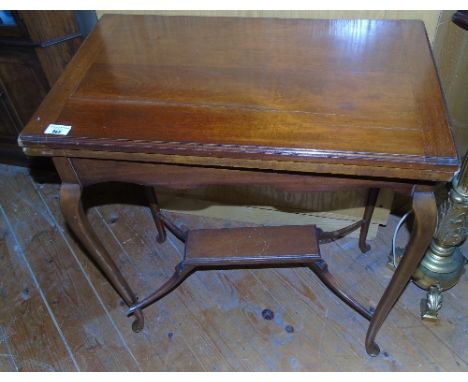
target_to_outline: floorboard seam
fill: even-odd
[[[101,219],[105,228],[111,235],[114,239],[117,244],[120,248],[123,254],[131,261],[135,268],[137,268],[132,258],[124,247],[111,228],[107,223],[100,209],[96,207],[96,212],[97,214]],[[158,355],[160,354],[156,354],[161,363],[161,364],[165,364],[164,360]]]
[[[74,259],[78,265],[85,278],[89,284],[98,301],[101,305],[104,311],[117,333],[125,348],[129,353],[132,358],[135,362],[137,366],[139,371],[142,371],[141,367],[138,361],[129,347],[118,327],[104,303],[94,285],[82,265],[73,249],[65,236],[64,229],[59,225],[51,211],[48,205],[44,199],[40,190],[37,190],[35,185],[33,182],[33,186],[44,204],[52,220],[54,225],[57,229],[70,251]]]
[[[172,249],[177,253],[181,255],[179,250],[175,244],[174,245],[173,240],[172,233],[168,232],[167,239],[167,241]],[[224,340],[224,338],[220,339],[226,347],[233,353],[231,354],[235,354],[235,353],[228,344]],[[198,321],[195,315],[194,314],[194,319],[199,323],[200,327],[203,327],[203,324]],[[187,305],[183,301],[183,299],[181,299],[184,304],[189,311],[191,312]],[[237,369],[236,368],[228,361],[228,362],[235,371]],[[205,332],[207,336],[211,339],[211,336],[206,332]],[[217,348],[219,347],[216,345],[214,339],[213,342]],[[225,359],[228,360],[227,358]]]
[[[39,293],[54,324],[74,365],[77,371],[81,371],[79,366],[64,334],[60,327],[56,318],[53,312],[41,287],[39,282],[36,277],[27,258],[12,226],[2,206],[0,204],[0,210],[4,218],[8,228],[12,235],[18,249],[18,252],[20,256],[25,263],[28,270]]]
[[[18,366],[16,362],[15,355],[14,356],[9,345],[7,335],[3,336],[3,332],[2,334],[3,329],[4,328],[0,327],[0,334],[1,336],[6,338],[4,342],[2,342],[6,348],[7,354],[0,354],[0,356],[10,357],[8,358],[11,359],[11,360],[17,372],[19,372],[20,371]]]
[[[99,208],[96,208],[96,213],[99,217],[102,220],[103,224],[109,232],[117,244],[125,254],[127,258],[132,264],[134,268],[137,268],[137,265],[135,263],[133,258],[128,253],[124,248],[122,244],[107,222]]]
[[[121,242],[108,224],[102,213],[99,208],[96,208],[97,213],[103,222],[104,225],[111,235],[122,251],[126,256],[131,261],[135,268],[137,268],[136,264],[134,263],[133,258],[129,255],[127,250],[124,247]],[[182,340],[193,355],[196,360],[197,358],[197,360],[205,372],[207,370],[199,358],[190,346],[185,339],[182,338]],[[159,355],[158,356],[162,363],[168,363],[163,361]]]
[[[75,330],[84,323],[82,316],[72,328],[63,319],[63,314],[51,300],[55,292],[46,287],[48,281],[35,260],[37,249],[27,244],[43,233],[39,245],[48,245],[47,239],[55,241],[52,247],[69,257],[66,264],[79,278],[81,271],[85,278],[79,279],[81,287],[92,287],[86,293],[97,311],[96,315],[106,334],[93,350],[115,353],[116,362],[106,365],[103,369],[111,370],[116,368],[152,370],[160,364],[162,370],[257,370],[309,371],[325,369],[356,371],[468,371],[468,354],[466,350],[466,307],[456,302],[464,299],[468,278],[465,273],[458,286],[445,293],[446,299],[440,325],[427,324],[419,317],[419,302],[425,292],[412,283],[406,287],[380,334],[382,345],[386,345],[379,357],[372,359],[366,356],[362,343],[367,321],[348,312],[346,306],[310,272],[301,268],[287,269],[273,269],[269,272],[251,270],[246,273],[217,272],[209,275],[197,272],[194,283],[174,291],[175,299],[162,304],[163,310],[154,315],[156,325],[161,319],[168,331],[161,334],[158,327],[148,327],[139,341],[128,328],[125,313],[118,305],[118,297],[102,277],[65,223],[60,212],[57,197],[58,184],[33,183],[33,189],[24,195],[21,190],[31,185],[25,178],[32,176],[25,168],[0,166],[0,187],[3,192],[0,203],[0,223],[6,215],[4,226],[12,256],[17,258],[24,270],[19,281],[11,271],[5,275],[12,284],[25,281],[37,291],[32,309],[40,309],[44,325],[39,327],[32,317],[6,312],[5,328],[11,337],[5,345],[0,341],[0,365],[7,371],[42,368],[47,345],[54,353],[48,362],[56,370],[84,371],[82,347],[75,346]],[[184,247],[169,231],[167,243],[161,246],[156,242],[155,229],[149,208],[138,203],[116,203],[90,208],[88,215],[123,271],[130,270],[129,279],[144,292],[157,279],[171,275],[172,263],[183,255]],[[323,258],[329,262],[330,270],[342,282],[344,289],[374,306],[393,275],[386,265],[391,236],[399,217],[390,214],[387,227],[379,227],[379,235],[371,241],[372,251],[362,255],[356,245],[356,238],[345,238],[323,246]],[[236,227],[241,223],[223,219],[168,212],[178,223],[197,228]],[[274,305],[276,330],[258,316],[265,303]],[[32,350],[16,339],[32,333],[46,336]],[[47,230],[32,236],[28,230],[31,218],[46,224]],[[406,225],[398,237],[397,246],[404,247],[409,236]],[[291,324],[297,338],[287,337],[280,329],[287,323]],[[222,314],[231,310],[234,314],[227,325]],[[23,208],[16,200],[18,194],[26,198]],[[148,311],[149,324],[153,323],[153,311]],[[322,324],[305,322],[319,317]],[[118,212],[118,224],[114,224],[114,212]],[[167,348],[160,349],[159,337]],[[21,293],[21,289],[14,289],[12,293]],[[193,288],[202,288],[194,293]]]
[[[232,370],[236,371],[236,369],[231,363],[228,358],[226,358],[220,349],[215,340],[211,337],[209,333],[205,331],[206,336],[212,343],[214,347],[219,350],[221,356],[231,368]],[[187,305],[181,296],[178,296],[181,302],[187,310],[193,317],[193,318],[202,329],[203,327],[203,323],[199,321]],[[180,255],[178,250],[171,241],[172,233],[167,236],[167,241],[173,250]],[[224,345],[234,354],[233,350],[226,343],[222,338],[221,340]],[[164,272],[166,276],[169,276],[169,274],[166,274],[168,272]],[[202,367],[205,369],[204,365],[201,363]],[[177,293],[177,289],[173,292]],[[190,346],[189,349],[193,352]]]
[[[167,235],[168,241],[172,247],[179,255],[183,256],[183,255],[177,247],[177,246],[174,242],[175,237],[171,233]],[[265,365],[269,366],[267,361],[262,355],[257,348],[258,347],[255,347],[253,348],[260,358],[261,359],[265,362]],[[194,276],[199,278],[199,274],[197,277],[196,273],[198,272],[195,272]],[[270,367],[270,371],[272,371],[271,369]]]

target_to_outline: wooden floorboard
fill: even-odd
[[[468,371],[468,309],[466,305],[468,278],[465,274],[457,286],[444,294],[444,305],[439,323],[422,322],[419,317],[419,301],[426,293],[410,283],[377,337],[383,354],[372,359],[365,354],[364,343],[367,321],[352,311],[321,284],[312,272],[305,268],[251,269],[195,272],[172,293],[145,310],[146,326],[141,334],[131,332],[131,318],[125,317],[126,307],[88,257],[65,225],[59,209],[57,183],[40,183],[19,167],[0,165],[0,267],[7,270],[0,282],[0,370],[60,370],[115,371],[129,370],[166,371]],[[90,208],[88,215],[99,236],[141,298],[170,277],[183,252],[183,245],[171,234],[165,244],[158,244],[150,212],[138,199],[136,204],[119,203]],[[360,254],[356,240],[347,238],[322,246],[322,253],[336,277],[360,300],[374,307],[392,274],[385,266],[392,232],[398,217],[391,216],[388,226],[381,228],[369,254]],[[170,214],[176,221],[189,227],[233,227],[241,224],[227,219],[211,219],[179,214]],[[273,320],[264,320],[261,313],[266,307],[274,312]],[[405,243],[407,233],[403,230],[398,242]],[[104,201],[112,191],[101,195]]]
[[[56,322],[67,341],[70,351],[80,370],[139,370],[137,362],[122,345],[122,341],[116,334],[116,329],[98,300],[91,286],[77,263],[48,209],[38,194],[29,176],[23,172],[17,172],[7,181],[4,173],[2,173],[0,188],[0,199],[5,200],[9,195],[9,202],[2,204],[6,215],[18,239],[18,243],[34,274]],[[101,348],[107,348],[108,352],[102,352]]]
[[[137,359],[142,370],[182,370],[187,369],[200,371],[204,370],[196,356],[192,354],[184,336],[171,336],[172,317],[164,317],[153,330],[147,330],[150,326],[146,326],[144,331],[138,335],[132,332],[130,326],[132,319],[125,316],[126,309],[114,291],[89,260],[81,249],[77,245],[71,244],[83,268],[89,271],[90,280],[118,326],[126,344]],[[152,281],[155,276],[154,270],[155,266],[147,266],[149,255],[142,252],[141,246],[131,252],[136,256],[129,256],[125,250],[126,243],[132,240],[133,231],[123,228],[124,236],[118,240],[114,231],[118,231],[119,226],[125,222],[121,219],[115,218],[117,213],[113,213],[112,219],[113,223],[107,223],[98,210],[93,209],[88,212],[89,218],[97,233],[109,251],[115,255],[119,267],[129,279],[132,286],[137,290],[148,290],[152,285]],[[39,188],[50,208],[51,212],[58,222],[63,225],[63,219],[59,210],[58,201],[55,197],[57,191],[55,186],[44,185]],[[181,314],[179,321],[187,315]],[[69,233],[65,231],[65,235],[70,239]],[[193,339],[188,335],[189,340]]]
[[[0,283],[0,371],[73,371],[77,370],[76,361],[69,350],[68,344],[64,339],[60,330],[50,313],[48,304],[23,253],[2,206],[0,206],[0,269],[2,269],[2,275]]]
[[[5,339],[2,339],[2,341],[0,344],[0,371],[5,372],[12,372],[19,371],[14,355],[11,353],[11,349],[5,343]],[[3,334],[3,330],[2,328],[2,332]],[[0,335],[2,335],[1,332]]]
[[[249,366],[239,360],[242,351],[236,355],[232,354],[234,345],[229,339],[234,337],[224,337],[225,333],[218,332],[216,317],[197,308],[205,309],[206,305],[194,304],[192,298],[197,296],[184,295],[185,291],[192,293],[190,285],[185,285],[163,299],[159,307],[155,306],[150,307],[145,314],[149,322],[159,322],[156,327],[147,326],[146,330],[150,332],[156,344],[160,343],[169,345],[167,349],[159,346],[159,350],[168,363],[173,355],[181,353],[180,357],[188,357],[186,368],[193,371],[193,359],[197,357],[205,370],[242,370]],[[153,290],[170,275],[180,258],[168,243],[157,245],[152,221],[149,216],[142,214],[141,208],[135,207],[128,211],[121,210],[116,206],[108,206],[100,208],[105,220],[118,216],[118,220],[112,226],[116,238],[122,245],[124,253],[131,254],[135,261],[141,263],[139,278],[133,278],[137,291]],[[254,357],[251,360],[263,369],[261,360]],[[187,346],[170,346],[176,341]],[[140,230],[141,225],[148,228]],[[200,320],[205,317],[208,321]],[[139,293],[140,297],[145,293]]]

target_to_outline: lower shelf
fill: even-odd
[[[259,265],[304,264],[321,259],[318,241],[316,225],[307,225],[305,226],[282,226],[215,229],[205,229],[189,231],[186,239],[185,256],[182,262],[185,266],[219,266],[240,265]]]
[[[321,257],[319,247],[318,231],[315,225],[289,226],[252,227],[238,228],[192,230],[182,235],[185,239],[185,250],[184,259],[175,267],[175,271],[171,277],[150,295],[129,307],[128,314],[138,314],[133,326],[135,331],[142,330],[143,323],[142,309],[158,300],[173,290],[187,277],[194,271],[205,268],[245,267],[250,266],[276,267],[286,265],[299,265],[309,267],[338,297],[368,320],[372,317],[371,311],[347,294],[344,289],[330,273],[327,265]]]

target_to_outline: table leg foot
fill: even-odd
[[[138,333],[142,331],[144,327],[144,318],[143,314],[141,310],[139,310],[134,313],[135,318],[132,324],[132,330],[136,333]]]
[[[426,250],[430,243],[436,226],[437,218],[437,209],[433,192],[421,192],[415,191],[413,197],[413,209],[415,220],[409,243],[401,260],[390,282],[378,304],[371,320],[366,337],[366,346],[367,352],[371,355],[376,355],[377,346],[375,343],[375,339],[380,328],[394,305],[403,291],[424,255]]]
[[[359,242],[359,247],[362,253],[365,253],[370,251],[371,250],[371,246],[369,244],[365,243],[364,244],[360,243]]]
[[[373,357],[378,356],[380,352],[380,349],[378,345],[374,342],[371,342],[367,343],[366,341],[366,351],[368,354],[369,355]]]

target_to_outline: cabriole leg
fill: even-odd
[[[88,251],[89,256],[93,259],[112,285],[129,307],[138,300],[131,289],[106,250],[94,232],[87,218],[82,206],[81,197],[82,190],[80,184],[73,184],[65,183],[61,185],[60,196],[60,204],[62,212],[68,225]],[[144,324],[144,319],[141,310],[135,313],[135,320],[132,325],[132,329],[136,332],[142,331]]]
[[[393,306],[405,288],[411,276],[416,269],[431,241],[436,226],[437,218],[437,209],[433,192],[421,192],[415,191],[413,197],[413,209],[415,221],[409,242],[404,255],[397,268],[390,282],[378,304],[369,326],[366,338],[366,350],[369,355],[374,356],[378,355],[380,350],[375,341],[376,336],[379,330]]]

